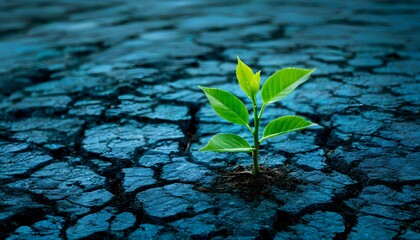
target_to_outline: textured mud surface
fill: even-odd
[[[240,237],[277,239],[419,239],[420,157],[419,151],[420,69],[420,2],[402,1],[392,4],[382,1],[192,1],[40,1],[0,1],[0,239],[137,239],[236,238]],[[253,200],[248,200],[235,193],[205,191],[222,173],[239,165],[249,166],[251,162],[249,155],[201,153],[197,151],[216,132],[248,134],[246,129],[223,122],[214,114],[196,85],[214,86],[232,91],[247,101],[236,85],[234,71],[236,55],[255,68],[262,68],[263,80],[282,66],[317,67],[312,79],[283,101],[266,108],[265,120],[287,114],[299,114],[320,124],[317,129],[287,135],[269,142],[262,147],[262,163],[269,167],[288,165],[289,172],[299,183],[293,188],[273,188]]]

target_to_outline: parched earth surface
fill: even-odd
[[[294,1],[113,1],[18,0],[0,2],[0,239],[224,239],[420,239],[420,161],[420,124],[418,117],[420,106],[420,2],[416,1]],[[292,188],[272,188],[251,200],[243,198],[240,193],[211,191],[212,182],[237,165],[250,166],[251,158],[246,154],[221,154],[197,152],[214,133],[224,132],[248,135],[247,129],[229,124],[216,116],[197,85],[219,87],[233,92],[249,104],[248,100],[236,85],[235,68],[237,54],[254,69],[262,69],[262,80],[280,68],[293,66],[318,69],[310,80],[282,101],[267,107],[263,122],[286,114],[299,114],[319,124],[317,128],[280,137],[263,144],[261,163],[268,167],[288,166],[287,171],[298,183]]]

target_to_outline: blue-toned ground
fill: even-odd
[[[192,0],[170,1],[79,1],[15,0],[0,2],[0,239],[225,239],[420,239],[420,152],[420,123],[418,119],[420,107],[420,1],[337,1],[333,0],[243,1],[200,1]],[[248,100],[236,85],[235,68],[237,54],[255,70],[262,69],[263,80],[280,68],[293,66],[318,69],[310,80],[281,102],[267,107],[263,122],[287,114],[298,114],[320,124],[318,128],[291,134],[266,142],[261,153],[266,166],[277,167],[286,166],[298,183],[294,188],[273,188],[251,201],[238,194],[207,191],[216,178],[237,165],[249,166],[251,162],[249,155],[205,153],[196,151],[215,133],[224,132],[248,135],[247,129],[226,123],[215,115],[197,85],[219,87],[233,92],[249,104]]]

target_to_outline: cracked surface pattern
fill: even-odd
[[[132,1],[126,0],[80,1],[15,0],[0,3],[0,239],[255,239],[420,239],[420,130],[418,116],[420,108],[420,13],[419,1],[311,1],[307,0],[259,1],[192,1]],[[252,141],[246,128],[224,122],[214,113],[197,85],[217,87],[231,91],[249,104],[248,100],[237,85],[235,76],[236,54],[254,69],[262,68],[262,80],[284,67],[318,68],[310,80],[285,99],[267,107],[262,124],[282,115],[299,114],[319,124],[314,130],[288,134],[264,143],[260,151],[267,167],[287,166],[291,175],[299,181],[295,188],[285,189],[274,188],[253,200],[246,200],[237,194],[204,191],[221,173],[238,165],[249,166],[252,162],[248,154],[223,154],[197,152],[213,134],[220,132],[237,133]]]

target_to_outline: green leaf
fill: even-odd
[[[251,68],[241,61],[239,57],[238,58],[238,63],[236,69],[236,74],[238,81],[239,84],[241,88],[249,98],[253,99],[257,93],[259,89],[260,83],[260,74],[259,72],[254,75],[254,74]]]
[[[275,137],[289,132],[294,131],[302,130],[308,127],[317,125],[298,116],[285,116],[276,119],[272,121],[266,126],[264,130],[263,137],[260,141],[261,142],[266,139]]]
[[[248,121],[249,117],[248,111],[245,105],[242,101],[232,94],[224,90],[213,88],[202,87],[198,86],[203,90],[209,101],[212,107],[219,116],[228,121],[235,124],[244,125],[248,125]]]
[[[253,92],[253,94],[257,95],[256,94],[258,93],[260,85],[260,78],[261,80],[260,75],[261,71],[257,71],[259,72],[255,73],[251,82],[251,88]]]
[[[226,152],[250,152],[254,150],[246,140],[241,137],[237,135],[233,134],[219,133],[221,134],[217,134],[211,138],[206,146],[200,149],[200,151]]]
[[[301,84],[308,80],[311,73],[315,71],[315,69],[310,69],[288,68],[280,70],[275,73],[267,79],[262,88],[261,94],[264,104],[266,104],[280,100],[288,95],[296,88]]]

